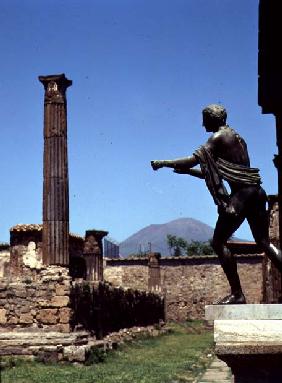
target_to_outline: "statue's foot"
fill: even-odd
[[[219,305],[234,304],[246,304],[246,300],[244,294],[242,293],[240,294],[231,294],[227,296],[215,303],[215,304]]]

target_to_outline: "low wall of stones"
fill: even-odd
[[[26,273],[19,279],[2,278],[0,281],[0,332],[24,330],[27,331],[50,331],[69,332],[70,328],[69,326],[71,310],[69,307],[70,283],[71,280],[69,276],[66,268],[55,266],[51,266],[38,270],[26,270]]]
[[[70,305],[72,309],[71,327],[73,330],[77,329],[83,329],[94,333],[98,339],[102,339],[106,334],[118,331],[124,328],[128,328],[136,326],[146,326],[158,323],[164,319],[164,300],[160,295],[145,291],[129,289],[117,288],[102,282],[96,283],[82,282],[73,284],[70,296]]]
[[[157,323],[164,318],[164,299],[159,295],[145,291],[117,288],[103,282],[73,281],[69,275],[67,268],[56,266],[49,266],[36,269],[26,267],[21,277],[1,278],[0,283],[0,332],[21,331],[66,332],[85,330],[94,334],[100,339],[110,332],[135,326],[145,326]]]
[[[43,360],[84,362],[93,348],[100,347],[110,347],[114,343],[118,343],[142,333],[152,332],[148,326],[161,323],[164,318],[164,299],[158,295],[144,291],[128,290],[117,288],[103,282],[72,281],[67,268],[56,266],[40,267],[42,268],[31,268],[25,267],[21,276],[0,279],[0,355],[16,355]],[[115,333],[100,342],[109,333]]]
[[[117,332],[110,333],[102,340],[98,340],[90,334],[82,331],[68,334],[55,332],[48,332],[44,334],[37,332],[26,332],[22,333],[16,332],[0,332],[0,369],[9,365],[9,359],[2,359],[1,356],[11,356],[15,357],[19,356],[29,360],[35,360],[45,362],[68,362],[83,363],[87,362],[92,364],[97,362],[97,350],[101,354],[116,348],[122,343],[145,337],[153,337],[168,333],[171,330],[165,326],[156,325],[144,327],[135,327],[127,329],[123,329]]]
[[[159,263],[160,272],[156,290],[165,296],[165,315],[167,320],[183,321],[189,319],[204,319],[204,306],[213,303],[230,292],[227,280],[219,262],[217,256],[202,256],[198,257],[182,257],[178,258],[174,257],[160,258]],[[110,282],[114,285],[133,289],[137,287],[148,291],[153,289],[149,285],[149,272],[148,259],[131,259],[107,260],[104,270],[104,277],[106,281]],[[248,303],[260,303],[263,299],[263,273],[262,268],[263,258],[263,254],[246,254],[242,255],[237,255],[238,269],[243,289],[245,293]]]

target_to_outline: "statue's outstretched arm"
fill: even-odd
[[[164,167],[172,168],[182,170],[187,170],[199,164],[198,159],[193,154],[192,156],[180,158],[172,160],[159,160],[151,161],[151,165],[154,171]]]
[[[201,170],[199,169],[185,169],[187,170],[175,168],[174,171],[175,173],[182,174],[186,174],[191,175],[198,178],[203,179],[205,178]]]

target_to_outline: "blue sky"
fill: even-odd
[[[9,241],[9,228],[18,223],[37,223],[42,221],[43,94],[43,88],[37,79],[38,75],[65,73],[74,83],[68,90],[68,126],[70,193],[70,231],[83,235],[85,230],[92,228],[108,230],[112,237],[120,241],[147,225],[154,223],[162,223],[181,217],[193,217],[214,227],[217,216],[216,209],[203,181],[188,176],[174,174],[168,169],[152,172],[149,160],[174,158],[188,155],[209,137],[201,125],[201,109],[208,104],[219,102],[227,107],[229,124],[245,138],[248,144],[252,165],[260,168],[264,187],[269,195],[277,192],[277,174],[271,160],[276,152],[274,120],[272,116],[262,115],[257,103],[257,42],[258,0],[135,0],[82,0],[78,1],[42,0],[2,0],[0,4],[0,36],[1,58],[0,97],[1,148],[0,153],[1,175],[0,204],[0,241]],[[236,234],[241,238],[252,239],[245,224]]]

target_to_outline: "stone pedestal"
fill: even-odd
[[[226,362],[231,369],[234,376],[234,383],[278,383],[282,382],[282,305],[255,304],[251,305],[220,305],[206,306],[206,320],[214,320],[214,330],[215,352],[220,359]]]
[[[86,280],[91,281],[103,281],[103,248],[102,241],[103,237],[109,233],[101,230],[87,230],[85,234],[85,239],[83,253],[87,268]]]

